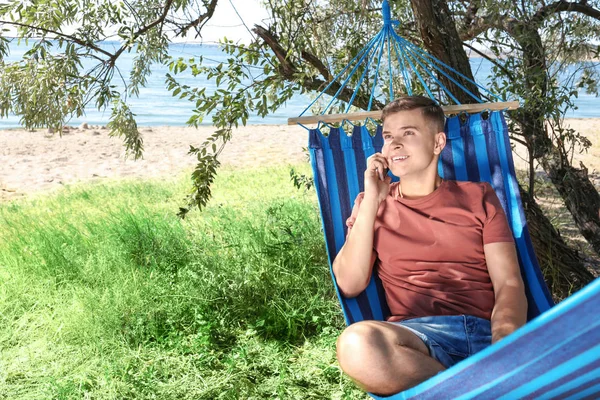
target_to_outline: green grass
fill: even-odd
[[[315,196],[298,190],[291,184],[287,167],[246,171],[222,170],[215,184],[213,200],[203,213],[193,212],[184,222],[174,216],[187,190],[184,177],[172,181],[126,182],[70,187],[58,194],[0,205],[0,399],[122,399],[252,399],[363,398],[367,397],[343,376],[335,359],[335,340],[345,326],[329,274]],[[308,166],[299,166],[300,172],[308,173]]]

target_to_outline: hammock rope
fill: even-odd
[[[446,102],[458,105],[462,104],[452,92],[441,83],[439,76],[443,76],[467,94],[475,103],[483,104],[484,100],[476,95],[457,79],[458,78],[478,88],[485,99],[494,99],[501,102],[501,98],[483,86],[425,51],[396,33],[395,28],[400,22],[392,19],[388,1],[384,0],[382,5],[383,25],[381,29],[327,85],[305,109],[300,113],[299,117],[303,117],[317,102],[323,99],[334,84],[338,83],[339,87],[320,114],[323,116],[329,114],[337,102],[344,114],[348,114],[352,108],[359,91],[363,89],[369,89],[370,95],[366,110],[370,112],[377,97],[391,101],[396,93],[414,94],[415,81],[420,84],[427,95],[441,104],[436,98],[431,87],[435,87],[443,92]],[[353,79],[357,81],[349,101],[343,101],[339,97],[343,90],[349,86]],[[379,82],[387,76],[388,96],[381,97],[383,91],[379,89]],[[364,87],[364,81],[373,82],[369,87]],[[289,124],[302,123],[297,118]],[[333,121],[329,118],[328,122],[340,122],[343,118]],[[401,77],[396,83],[393,77]]]

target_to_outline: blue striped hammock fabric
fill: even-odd
[[[470,115],[465,124],[457,117],[448,118],[446,124],[447,144],[440,158],[439,173],[444,179],[463,181],[487,181],[492,185],[505,211],[514,236],[528,300],[528,324],[507,338],[413,388],[388,398],[393,399],[455,399],[586,398],[600,393],[600,319],[591,317],[600,309],[600,280],[596,281],[555,307],[536,260],[529,234],[516,179],[506,123],[501,112],[491,112],[486,120],[479,114]],[[318,128],[309,131],[309,146],[316,190],[318,195],[330,266],[345,240],[347,229],[345,221],[350,216],[355,197],[363,190],[363,177],[368,157],[382,148],[383,140],[380,126],[372,137],[365,126],[354,126],[352,135],[348,136],[342,128],[331,128],[328,136],[324,136]],[[385,320],[389,313],[381,283],[375,272],[366,290],[355,298],[346,298],[336,289],[347,325],[364,320]]]

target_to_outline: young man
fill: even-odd
[[[364,176],[364,192],[357,197],[352,215],[347,222],[349,236],[332,265],[339,289],[348,297],[356,296],[366,288],[374,267],[382,280],[391,314],[387,321],[365,321],[349,325],[338,339],[337,355],[341,368],[364,390],[381,395],[389,395],[410,388],[506,336],[526,322],[527,303],[512,236],[504,212],[494,191],[488,183],[461,182],[442,180],[438,173],[438,159],[446,143],[443,109],[426,97],[404,97],[389,104],[382,110],[384,149],[369,158]],[[401,179],[394,185],[386,174],[388,169]]]

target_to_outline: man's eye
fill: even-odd
[[[392,138],[391,135],[384,135],[384,140],[388,140]]]
[[[409,131],[405,131],[405,135],[413,135],[414,133],[415,132]]]

